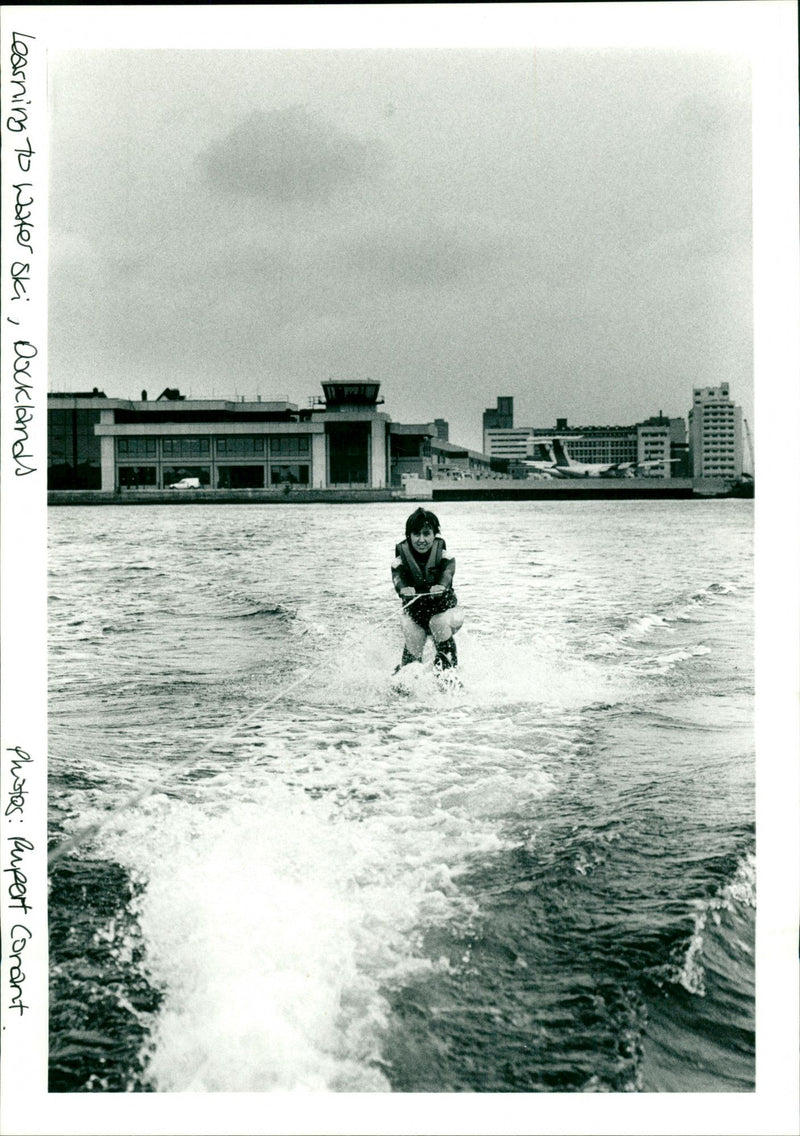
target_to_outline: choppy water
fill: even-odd
[[[111,507],[50,509],[50,794],[54,843],[119,809],[114,822],[53,868],[51,895],[51,1086],[52,1090],[456,1092],[747,1091],[754,1083],[754,810],[751,501],[456,503],[438,507],[468,621],[458,638],[464,690],[440,690],[426,672],[410,673],[402,695],[390,685],[401,642],[388,566],[408,505]],[[124,803],[148,786],[154,790],[133,808]]]

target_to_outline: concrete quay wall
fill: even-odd
[[[293,489],[288,493],[281,489],[221,490],[145,490],[116,492],[65,490],[48,492],[48,505],[140,505],[177,504],[181,505],[226,504],[370,503],[395,501],[518,500],[662,499],[667,498],[704,499],[730,496],[730,485],[722,479],[625,479],[587,478],[571,480],[539,480],[509,481],[464,479],[457,482],[424,482],[425,492],[384,489]]]
[[[475,499],[506,500],[629,499],[692,498],[695,494],[696,483],[692,479],[614,478],[587,477],[578,479],[528,479],[516,481],[491,481],[471,483],[465,480],[437,487],[434,482],[433,501]],[[710,494],[722,495],[726,487],[720,479],[718,484],[707,487]]]
[[[257,503],[270,504],[381,502],[407,498],[402,492],[385,489],[364,489],[292,490],[288,493],[280,489],[254,489],[232,490],[203,489],[199,490],[133,490],[117,492],[94,490],[70,490],[48,491],[48,505],[107,505],[126,506],[167,504],[190,505]]]
[[[465,479],[454,483],[433,483],[432,499],[436,501],[488,499],[492,500],[653,499],[708,499],[732,497],[750,497],[754,495],[753,484],[733,486],[729,480],[722,478],[614,478],[589,477],[570,479],[528,479],[516,481],[487,481],[471,482]]]

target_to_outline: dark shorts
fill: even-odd
[[[424,595],[412,603],[406,610],[406,614],[416,623],[428,632],[431,617],[456,606],[458,601],[454,591],[450,589],[443,594],[434,596]]]

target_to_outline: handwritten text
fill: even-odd
[[[19,774],[26,764],[33,761],[30,755],[19,746],[10,748],[10,751],[16,755],[12,760],[10,769],[11,775],[11,787],[8,793],[9,800],[5,810],[5,816],[9,817],[18,813],[15,819],[22,820],[27,792],[25,788],[26,778]]]
[[[34,404],[32,400],[33,392],[32,382],[23,381],[30,378],[30,363],[38,354],[38,349],[27,341],[16,341],[14,345],[15,355],[14,361],[15,421],[14,430],[19,436],[12,442],[12,454],[15,464],[15,476],[23,476],[35,472],[36,467],[25,463],[33,460],[33,455],[24,450],[29,438],[27,427],[33,418]]]
[[[22,924],[14,924],[10,930],[11,944],[11,950],[9,954],[10,971],[9,976],[9,984],[13,992],[8,1009],[18,1011],[21,1018],[30,1007],[23,1002],[23,987],[26,977],[22,969],[22,953],[32,937],[30,930]]]

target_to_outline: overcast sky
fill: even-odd
[[[171,49],[74,51],[53,54],[51,65],[50,389],[102,389],[111,397],[155,396],[168,384],[193,397],[285,398],[304,406],[327,378],[380,380],[386,411],[398,422],[449,419],[451,440],[481,449],[481,414],[500,395],[514,395],[517,425],[629,424],[656,413],[687,417],[693,386],[730,381],[732,397],[753,416],[750,76],[744,58],[706,51],[614,50],[176,51]]]

